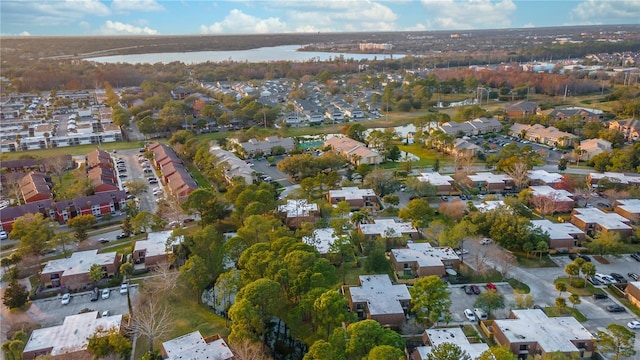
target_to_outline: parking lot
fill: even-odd
[[[124,158],[127,177],[125,178],[119,178],[121,189],[127,181],[142,181],[147,183],[147,191],[138,196],[139,202],[138,202],[140,210],[145,210],[155,214],[157,208],[156,197],[152,194],[152,189],[156,187],[162,187],[162,184],[148,184],[141,164],[138,160],[139,150],[125,150],[111,155],[115,158]],[[152,167],[152,172],[153,176],[159,179],[155,170]]]
[[[249,160],[254,164],[253,168],[256,172],[261,173],[265,175],[270,177],[273,181],[280,183],[284,187],[290,186],[294,184],[289,180],[288,175],[278,170],[277,166],[269,166],[269,162],[264,159],[262,160],[253,159]],[[282,156],[278,156],[277,158],[276,164],[284,158]]]
[[[77,314],[86,309],[102,312],[108,310],[113,315],[129,313],[127,301],[127,296],[120,294],[119,287],[115,288],[110,288],[110,295],[108,299],[103,299],[99,296],[98,300],[94,302],[90,301],[91,292],[86,292],[71,294],[71,299],[69,304],[63,305],[61,302],[62,294],[52,298],[33,301],[27,312],[35,321],[45,327],[53,326],[62,324],[66,316]],[[133,284],[129,288],[129,294],[134,304],[138,293],[137,285]]]
[[[479,295],[471,294],[466,294],[463,287],[464,285],[449,285],[450,298],[452,302],[450,309],[453,322],[469,323],[463,312],[466,309],[474,309],[474,304]],[[505,298],[505,308],[492,312],[492,317],[499,319],[507,318],[510,310],[515,302],[513,295],[513,289],[508,283],[504,282],[494,283],[497,289],[497,291],[503,294]],[[483,282],[476,284],[466,284],[466,286],[477,285],[481,292],[490,291]]]

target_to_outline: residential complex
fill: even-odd
[[[348,289],[349,305],[351,312],[356,313],[359,319],[370,319],[378,321],[381,325],[398,326],[405,322],[405,317],[411,306],[411,296],[406,285],[402,284],[394,285],[390,280],[388,275],[363,275],[359,277],[358,286],[353,286]]]

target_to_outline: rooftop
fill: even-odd
[[[634,214],[636,214],[640,213],[640,199],[624,199],[620,200],[616,200],[616,207],[620,208],[627,212]]]
[[[376,196],[375,192],[371,189],[362,189],[355,187],[343,187],[342,189],[334,190],[330,190],[329,193],[330,197],[335,198],[343,198],[346,200],[360,200],[366,197],[374,197]]]
[[[431,346],[422,346],[415,349],[420,353],[422,359],[426,359],[428,354],[430,353],[433,346],[437,346],[444,343],[449,343],[457,345],[460,349],[464,351],[473,359],[477,359],[485,351],[489,349],[489,346],[485,343],[470,343],[461,328],[457,327],[453,328],[442,328],[425,330],[431,344]]]
[[[551,240],[558,239],[569,239],[573,238],[572,234],[584,234],[584,232],[571,223],[552,223],[551,221],[544,219],[546,220],[531,220],[532,227],[539,228],[550,235]]]
[[[546,184],[550,184],[557,183],[561,181],[564,175],[557,173],[550,173],[545,170],[540,169],[538,170],[528,170],[528,176],[530,180],[538,180],[543,182]]]
[[[322,228],[314,230],[313,235],[309,236],[303,237],[303,242],[316,248],[320,254],[326,254],[329,252],[331,245],[339,238],[335,234],[333,228]]]
[[[397,222],[393,219],[375,219],[373,224],[361,224],[359,227],[363,234],[368,235],[380,235],[384,237],[397,237],[403,234],[409,234],[417,232],[414,226],[409,222]]]
[[[176,236],[170,243],[169,241],[173,233],[172,229],[167,231],[153,232],[147,234],[147,239],[138,241],[135,242],[134,252],[146,250],[146,257],[166,254],[171,253],[170,247],[178,245],[182,242],[183,238],[182,236]]]
[[[306,199],[297,199],[293,200],[289,199],[286,204],[280,205],[278,207],[278,211],[281,212],[286,213],[287,218],[304,217],[310,216],[310,212],[319,210],[318,205],[314,203],[308,203]]]
[[[196,331],[182,336],[162,343],[162,346],[167,355],[166,360],[176,360],[180,359],[189,360],[198,360],[202,359],[221,360],[231,359],[234,355],[223,339],[219,338],[208,343],[204,339],[199,331]]]
[[[122,315],[114,315],[106,317],[98,317],[98,311],[84,313],[65,317],[64,321],[62,325],[39,329],[33,331],[23,351],[28,352],[51,349],[51,355],[58,356],[79,351],[86,349],[88,342],[88,338],[92,336],[98,328],[107,329],[115,328],[119,330],[122,322]]]
[[[432,172],[430,173],[422,173],[416,178],[422,182],[427,182],[435,186],[440,186],[451,185],[454,180],[451,176],[447,175],[442,175],[437,172]]]
[[[495,201],[484,201],[480,204],[476,205],[476,208],[481,212],[486,212],[497,209],[498,208],[506,206],[504,202],[505,201],[499,200]]]
[[[507,181],[511,181],[512,179],[511,177],[505,174],[495,174],[488,172],[480,172],[482,173],[477,173],[473,175],[468,175],[468,177],[471,181],[476,182],[499,183],[503,183]]]
[[[71,257],[48,261],[42,271],[42,274],[62,272],[62,276],[67,276],[88,273],[92,265],[97,264],[103,266],[113,264],[117,256],[116,252],[103,253],[99,254],[97,249],[71,253]]]
[[[632,184],[640,184],[640,175],[636,174],[631,175],[627,175],[623,173],[607,172],[603,173],[590,173],[589,177],[593,180],[598,180],[606,178],[614,182],[618,182],[625,185]]]
[[[565,190],[561,190],[555,189],[547,185],[541,186],[530,186],[529,188],[532,192],[532,196],[542,196],[549,197],[553,199],[553,201],[573,201],[573,194]]]
[[[632,228],[628,224],[629,220],[616,213],[606,213],[596,208],[575,208],[573,217],[574,217],[586,223],[595,223],[607,230],[628,230]]]
[[[393,249],[391,251],[396,261],[404,263],[407,262],[417,262],[420,267],[444,266],[442,260],[459,260],[459,257],[451,247],[433,247],[428,243],[407,243],[407,248]]]
[[[558,317],[548,318],[541,309],[528,309],[526,310],[512,310],[512,313],[518,318],[514,319],[495,320],[494,324],[499,327],[507,339],[511,343],[537,342],[540,347],[547,353],[559,351],[562,352],[576,352],[580,350],[570,341],[584,340],[588,341],[594,338],[574,317]]]
[[[405,312],[399,301],[410,301],[411,297],[406,285],[402,284],[395,285],[390,282],[389,275],[363,275],[359,277],[360,287],[350,287],[350,294],[353,303],[367,303],[368,308],[370,315],[400,314]]]

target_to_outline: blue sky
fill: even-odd
[[[250,0],[204,1],[178,0],[172,1],[150,0],[54,0],[43,1],[23,0],[1,0],[0,5],[0,32],[3,36],[82,35],[181,35],[204,34],[239,34],[307,32],[456,30],[534,27],[605,24],[636,24],[640,22],[640,0],[432,0]]]

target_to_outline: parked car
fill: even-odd
[[[634,260],[635,258],[635,260],[640,262],[640,252],[635,252],[637,253],[631,254],[631,256]]]
[[[103,300],[105,300],[109,298],[110,294],[110,289],[106,288],[102,290],[102,292],[101,296]]]
[[[574,260],[578,258],[579,256],[579,254],[575,253],[570,253],[568,256],[570,260]]]
[[[602,285],[602,283],[595,278],[591,276],[587,276],[589,277],[586,277],[586,280],[593,285],[596,286]]]
[[[99,243],[104,244],[109,242],[109,240],[105,238],[100,238],[98,241]]]
[[[62,305],[66,305],[69,304],[71,297],[69,293],[65,293],[62,297],[61,302]]]
[[[476,321],[476,318],[472,310],[470,309],[465,309],[464,312],[464,314],[468,321],[472,321],[472,322]]]
[[[151,184],[158,184],[158,182],[157,178],[153,177],[151,177],[147,179],[148,183]]]
[[[631,329],[640,329],[640,321],[637,321],[635,320],[630,322],[626,325]]]
[[[128,237],[129,236],[124,233],[122,233],[116,236],[117,239],[123,239]]]
[[[609,312],[626,312],[626,310],[623,306],[616,304],[612,304],[614,305],[608,305],[605,309]]]
[[[479,295],[481,291],[480,291],[479,287],[475,285],[470,285],[471,289],[474,294]]]
[[[480,244],[483,245],[488,245],[492,243],[493,241],[489,238],[485,238],[481,240]]]
[[[128,284],[126,283],[122,283],[120,289],[120,294],[122,294],[123,295],[128,293]]]
[[[608,275],[599,273],[596,273],[594,276],[597,280],[604,284],[612,284],[616,283],[616,279]]]
[[[486,286],[489,290],[496,291],[497,291],[497,286],[496,288],[495,284],[491,283],[487,283]]]
[[[462,287],[466,294],[469,295],[473,294],[473,292],[470,286],[464,286]]]
[[[631,272],[627,274],[629,277],[635,281],[640,281],[640,276],[636,273]]]
[[[94,288],[90,295],[90,301],[93,302],[98,301],[99,297],[99,290],[96,288]]]
[[[594,292],[593,297],[595,300],[608,299],[608,294],[604,293],[595,293]]]
[[[474,313],[477,319],[480,320],[487,320],[488,318],[488,317],[487,313],[483,310],[479,308],[474,308]]]
[[[126,178],[128,177],[126,173],[121,173],[117,176],[122,179],[122,178]]]
[[[102,312],[102,317],[107,317],[111,315],[111,314],[110,310],[106,310]]]
[[[182,222],[183,224],[190,223],[195,221],[195,219],[191,217],[189,217],[182,220]]]
[[[546,313],[543,307],[539,305],[537,305],[537,304],[532,307],[535,309],[541,310],[543,313],[547,314]]]
[[[627,282],[625,277],[622,275],[618,273],[611,273],[610,276],[614,278],[617,282],[623,283]]]
[[[591,258],[589,256],[585,255],[579,255],[579,257],[583,259],[583,260],[587,262],[591,262]]]
[[[0,231],[0,240],[3,240],[8,239],[8,232],[6,231]]]

